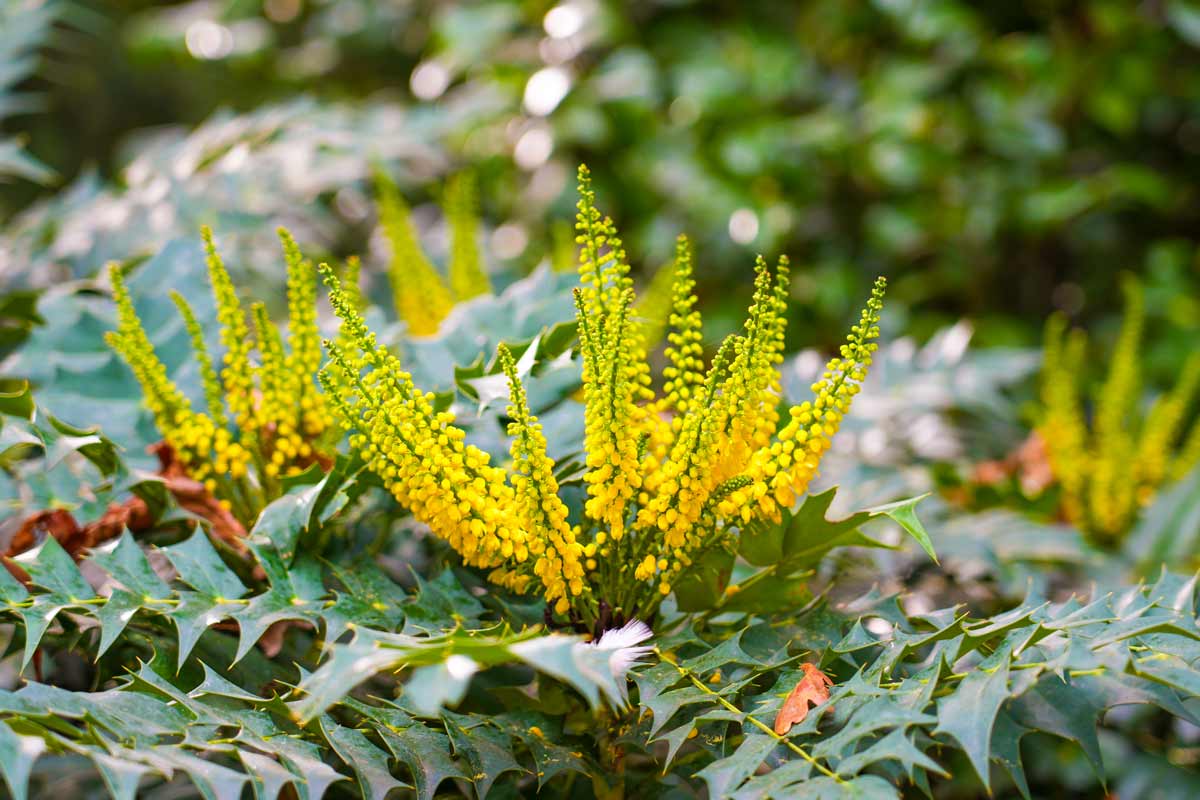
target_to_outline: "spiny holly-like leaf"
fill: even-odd
[[[349,564],[332,566],[331,570],[343,589],[336,591],[334,603],[324,609],[323,616],[326,626],[326,642],[330,646],[354,625],[393,631],[402,627],[405,619],[404,605],[407,599],[403,591],[371,560],[359,559]]]
[[[275,550],[252,540],[251,547],[270,584],[268,590],[251,598],[249,604],[232,615],[241,628],[236,660],[241,660],[272,624],[287,620],[297,620],[317,624],[326,591],[321,580],[320,564],[311,557],[300,557],[289,569]]]
[[[383,800],[393,789],[407,787],[404,783],[395,778],[390,772],[387,755],[373,744],[359,731],[339,725],[326,717],[320,721],[321,730],[333,749],[342,760],[352,765],[364,800]]]
[[[103,752],[92,751],[88,755],[96,766],[113,800],[135,800],[139,784],[145,775],[152,772],[152,768],[148,765],[118,758]]]
[[[732,623],[709,623],[713,643],[700,644],[694,629],[659,642],[698,656],[646,666],[636,674],[641,707],[655,716],[643,735],[666,741],[671,752],[700,765],[711,794],[741,797],[895,795],[895,787],[863,770],[870,769],[928,788],[928,776],[946,774],[946,749],[960,749],[986,787],[990,762],[1000,763],[1023,794],[1029,795],[1018,741],[1028,732],[1049,733],[1079,744],[1099,774],[1101,765],[1096,725],[1100,711],[1120,704],[1147,703],[1187,721],[1193,715],[1184,701],[1194,697],[1198,681],[1194,590],[1189,579],[1163,579],[1152,587],[1136,586],[1094,600],[1051,603],[1032,593],[1020,606],[988,619],[972,619],[956,607],[907,616],[893,598],[871,592],[854,603],[855,616],[841,624],[851,630],[832,648],[828,634],[813,639],[823,651],[824,672],[838,673],[850,664],[860,665],[851,675],[839,677],[820,713],[810,712],[782,743],[763,730],[803,675],[787,661],[752,664],[723,642],[747,640]],[[729,714],[713,716],[714,741],[728,741],[717,726],[729,719],[741,721],[742,749],[716,750],[701,736],[689,745],[688,735],[719,709]],[[795,648],[803,648],[811,634],[803,618],[792,629]],[[747,691],[773,678],[771,688],[757,695]],[[705,673],[690,672],[684,664],[703,666]],[[885,626],[863,625],[864,617]],[[747,778],[747,769],[766,773]]]
[[[818,494],[806,496],[800,508],[785,518],[783,524],[750,526],[739,539],[739,554],[750,563],[759,566],[778,566],[781,575],[814,566],[832,547],[852,545],[871,545],[876,543],[858,532],[860,527],[874,518],[885,516],[898,523],[913,536],[936,561],[927,533],[915,515],[915,506],[923,497],[918,497],[858,512],[840,520],[828,520],[826,516],[837,490],[832,488]]]
[[[231,569],[224,563],[206,535],[198,531],[189,538],[177,544],[161,549],[178,572],[179,578],[199,592],[214,598],[240,598],[247,592],[246,588]]]
[[[95,615],[100,624],[101,635],[97,648],[97,658],[104,654],[120,636],[136,613],[143,607],[145,598],[121,588],[116,588],[103,604],[96,609]]]
[[[356,485],[355,478],[361,468],[361,462],[340,454],[327,473],[316,469],[290,479],[287,493],[267,505],[260,514],[251,533],[252,538],[269,543],[284,563],[290,565],[304,536],[312,534],[350,501],[351,497],[362,493],[363,487]]]
[[[407,765],[413,778],[419,800],[431,800],[441,783],[449,778],[470,778],[450,755],[450,745],[446,734],[431,729],[418,723],[402,728],[382,727],[379,732],[385,744],[397,759]]]
[[[46,749],[45,742],[40,738],[21,735],[13,731],[9,725],[0,722],[0,771],[14,800],[26,800],[30,775],[34,762]]]
[[[276,800],[286,785],[297,785],[300,779],[285,768],[273,758],[243,748],[238,750],[238,756],[241,762],[253,779],[256,800]]]
[[[457,706],[465,695],[472,678],[479,670],[481,665],[469,656],[461,654],[452,654],[442,662],[417,667],[405,687],[403,702],[418,717],[438,717],[443,708]]]
[[[556,720],[545,715],[527,711],[523,712],[511,712],[493,717],[492,721],[527,747],[533,759],[539,789],[558,775],[567,772],[575,772],[584,775],[595,774],[598,767],[584,758],[581,751],[564,746],[561,742],[561,731]]]
[[[230,616],[246,604],[240,600],[248,591],[234,572],[226,566],[203,532],[198,531],[186,540],[162,550],[177,571],[181,580],[193,587],[196,591],[179,591],[177,605],[168,612],[178,631],[178,664],[181,668],[200,637],[207,628]]]
[[[965,752],[985,788],[990,791],[989,762],[993,727],[1000,708],[1009,696],[1008,682],[1009,666],[1013,648],[1012,640],[1006,640],[1006,644],[972,670],[953,693],[938,703],[938,726],[934,733],[943,733],[954,737]]]
[[[1074,686],[1052,675],[1047,675],[1035,684],[1031,690],[1015,700],[1012,711],[1014,719],[1021,724],[1034,730],[1050,733],[1076,743],[1080,746],[1097,775],[1104,776],[1104,767],[1096,727],[1098,716],[1102,709],[1082,686]]]
[[[949,778],[949,773],[916,746],[908,734],[903,729],[897,728],[866,748],[838,763],[838,773],[844,775],[857,775],[869,766],[883,761],[894,760],[903,767],[910,781],[914,779],[914,771],[917,767]]]
[[[143,602],[163,599],[169,596],[170,590],[166,583],[154,571],[141,548],[137,545],[129,531],[125,530],[120,537],[97,549],[91,556],[91,560],[100,566],[131,593],[142,598]]]
[[[443,717],[447,734],[453,746],[456,755],[470,765],[472,773],[470,778],[474,784],[477,796],[481,798],[486,797],[495,781],[502,775],[508,772],[528,773],[526,769],[519,764],[512,754],[510,737],[487,725],[475,725],[469,728],[460,724],[468,718],[446,712]]]
[[[730,796],[748,778],[755,773],[764,761],[779,745],[778,739],[758,732],[750,732],[732,754],[710,764],[695,774],[706,782],[711,797],[720,798]]]
[[[82,575],[72,559],[62,548],[54,537],[48,536],[42,544],[12,559],[28,573],[32,582],[48,591],[34,595],[32,606],[19,608],[19,613],[24,623],[25,645],[22,664],[27,666],[44,634],[61,610],[80,606],[95,597],[95,592]]]
[[[356,685],[376,674],[409,666],[415,671],[404,693],[404,703],[419,716],[437,717],[445,704],[453,705],[462,697],[470,678],[483,669],[503,664],[524,664],[575,687],[592,705],[599,705],[601,697],[618,706],[624,702],[617,680],[626,680],[615,672],[613,659],[620,654],[584,643],[577,637],[559,634],[539,635],[537,631],[494,635],[458,630],[433,636],[417,636],[359,628],[350,642],[333,646],[330,658],[298,686],[305,696],[292,705],[292,712],[301,720],[311,720],[352,691]]]

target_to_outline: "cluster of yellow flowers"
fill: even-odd
[[[388,273],[393,289],[393,298],[398,316],[406,322],[410,335],[421,336],[434,335],[454,304],[491,291],[491,285],[484,269],[477,239],[479,225],[473,177],[465,173],[451,178],[446,187],[443,205],[450,234],[450,249],[447,284],[422,249],[408,208],[394,183],[381,173],[376,176],[380,221],[392,250]]]
[[[453,424],[454,414],[435,410],[433,396],[418,389],[397,358],[377,342],[338,279],[324,264],[322,270],[334,311],[342,321],[339,341],[326,341],[331,358],[319,378],[350,437],[350,443],[398,501],[447,542],[472,566],[489,569],[492,581],[523,593],[536,581],[560,614],[569,609],[568,593],[579,596],[585,589],[581,560],[584,550],[576,544],[575,531],[566,523],[567,511],[558,496],[545,441],[535,417],[531,416],[510,355],[503,349],[500,356],[512,380],[513,458],[517,470],[510,485],[506,471],[491,464],[489,454],[463,442],[466,434]]]
[[[663,392],[654,394],[641,324],[631,312],[634,297],[628,264],[614,225],[597,210],[587,169],[580,167],[577,227],[580,285],[575,295],[585,403],[586,501],[575,526],[560,493],[541,427],[531,413],[510,352],[502,346],[498,358],[510,384],[511,471],[489,464],[488,455],[467,444],[451,413],[435,411],[432,396],[419,391],[393,355],[379,345],[331,271],[323,270],[334,308],[343,325],[321,380],[356,449],[404,506],[461,554],[467,564],[491,570],[490,579],[517,592],[540,592],[556,613],[590,625],[606,614],[649,617],[707,548],[722,545],[748,525],[775,522],[805,493],[872,361],[885,283],[880,278],[859,322],[813,389],[814,398],[789,409],[780,427],[780,377],[790,272],[786,258],[773,269],[758,259],[753,300],[743,332],[726,339],[708,368],[703,360],[702,321],[696,308],[691,252],[685,239],[679,240],[673,272]]]
[[[1037,427],[1061,492],[1063,514],[1097,543],[1110,544],[1120,540],[1136,521],[1138,509],[1149,502],[1164,483],[1181,478],[1200,462],[1200,420],[1184,435],[1189,412],[1200,389],[1200,351],[1190,356],[1173,390],[1157,398],[1143,418],[1141,411],[1141,385],[1139,353],[1144,323],[1144,302],[1140,285],[1130,276],[1123,285],[1126,301],[1124,320],[1105,380],[1095,399],[1092,429],[1089,430],[1081,388],[1088,346],[1087,335],[1080,329],[1069,330],[1065,317],[1057,313],[1047,322],[1041,384],[1041,406]]]
[[[287,266],[287,291],[289,314],[287,346],[261,303],[252,305],[254,337],[230,276],[215,248],[210,229],[202,230],[224,352],[218,374],[193,309],[179,293],[172,293],[191,341],[203,388],[206,410],[198,413],[169,378],[142,325],[118,264],[109,268],[118,321],[117,329],[108,335],[109,343],[134,371],[159,430],[183,467],[244,524],[251,525],[263,506],[281,492],[279,478],[329,460],[334,446],[328,440],[334,424],[315,380],[322,358],[316,313],[316,281],[313,263],[305,261],[289,233],[279,230]]]

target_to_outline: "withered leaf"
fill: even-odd
[[[810,663],[801,664],[804,675],[789,694],[777,715],[774,724],[774,731],[781,736],[787,734],[793,725],[801,723],[806,717],[810,709],[828,700],[830,695],[829,689],[833,684],[832,680],[815,665]]]

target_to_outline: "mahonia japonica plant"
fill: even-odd
[[[118,265],[109,268],[118,321],[117,330],[108,334],[109,343],[135,373],[158,429],[189,476],[200,482],[245,525],[253,524],[263,506],[282,493],[281,479],[317,464],[326,467],[333,457],[337,430],[315,378],[322,359],[316,312],[316,273],[311,262],[304,260],[293,238],[283,228],[279,231],[287,267],[288,332],[286,345],[263,304],[254,302],[248,319],[229,274],[217,252],[210,229],[202,231],[224,354],[218,371],[206,344],[203,330],[187,300],[177,292],[171,293],[189,333],[203,388],[206,411],[197,411],[169,377],[167,369],[155,352],[136,311]]]
[[[675,262],[662,395],[654,393],[641,325],[631,313],[634,297],[628,262],[612,222],[598,212],[587,169],[580,167],[577,226],[580,286],[574,293],[583,369],[587,497],[581,519],[574,522],[560,493],[542,429],[530,410],[511,353],[502,346],[498,359],[510,382],[511,472],[490,462],[489,455],[467,443],[451,412],[436,410],[433,396],[415,386],[395,355],[377,343],[345,288],[328,267],[321,267],[342,331],[337,341],[326,341],[331,357],[320,381],[355,448],[401,504],[462,556],[467,564],[489,571],[490,580],[517,593],[540,593],[554,612],[577,624],[601,627],[635,615],[649,620],[672,589],[713,548],[725,546],[747,526],[775,523],[807,490],[872,361],[885,283],[880,277],[857,325],[813,389],[814,397],[780,414],[780,375],[790,271],[785,257],[772,270],[761,257],[757,262],[753,299],[743,331],[726,339],[710,365],[705,367],[688,241],[680,239]]]
[[[393,289],[393,298],[397,315],[406,322],[410,335],[423,336],[435,334],[443,320],[456,303],[493,291],[484,268],[477,239],[479,225],[475,185],[471,175],[465,173],[452,177],[446,186],[443,205],[450,236],[450,252],[447,268],[448,284],[442,277],[422,249],[408,208],[394,183],[381,172],[376,178],[381,225],[392,250],[388,273]]]
[[[1088,344],[1087,335],[1080,329],[1069,330],[1064,316],[1053,315],[1047,323],[1041,385],[1041,405],[1038,428],[1061,492],[1063,514],[1097,543],[1110,544],[1120,540],[1135,522],[1139,508],[1149,502],[1164,483],[1181,478],[1200,462],[1200,420],[1187,432],[1188,414],[1200,388],[1200,353],[1192,353],[1172,390],[1156,398],[1144,416],[1141,412],[1142,391],[1139,356],[1144,319],[1144,302],[1140,285],[1131,277],[1123,284],[1126,300],[1125,316],[1106,377],[1095,398],[1090,428],[1082,388]]]

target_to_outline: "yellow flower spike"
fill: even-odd
[[[1171,470],[1171,478],[1179,481],[1200,464],[1200,418],[1194,422],[1190,432],[1172,463]]]
[[[691,247],[685,235],[677,239],[676,253],[672,276],[668,342],[665,354],[668,364],[664,371],[664,392],[666,405],[678,414],[685,414],[691,409],[704,382],[704,371],[702,337],[702,321],[700,313],[695,307],[697,299],[693,293],[694,285]]]
[[[478,243],[479,220],[477,210],[477,199],[474,177],[469,173],[459,173],[448,182],[445,193],[444,209],[450,233],[449,281],[451,290],[456,300],[461,301],[483,294],[490,294],[492,290],[490,281],[484,269]]]
[[[388,270],[392,285],[397,313],[408,324],[410,332],[416,336],[427,336],[436,333],[441,322],[453,306],[452,294],[422,250],[407,207],[394,183],[380,171],[376,176],[380,221],[392,249]]]
[[[157,428],[185,466],[195,468],[208,458],[215,435],[215,425],[209,417],[194,412],[188,400],[170,379],[166,368],[155,352],[138,316],[118,265],[110,264],[109,271],[117,313],[118,329],[105,335],[108,343],[128,365],[142,388],[145,402],[154,417]]]
[[[1067,320],[1063,314],[1055,314],[1050,317],[1046,325],[1041,385],[1042,418],[1038,422],[1038,431],[1044,443],[1051,467],[1061,486],[1063,507],[1069,520],[1076,524],[1086,525],[1085,492],[1089,466],[1088,435],[1079,393],[1080,374],[1087,347],[1086,335],[1080,330],[1067,331]]]
[[[1122,286],[1126,302],[1125,318],[1111,359],[1109,371],[1096,405],[1094,433],[1095,446],[1088,490],[1092,529],[1101,540],[1112,541],[1128,528],[1136,509],[1137,495],[1134,483],[1125,472],[1136,456],[1136,446],[1132,431],[1134,414],[1140,395],[1140,360],[1139,351],[1144,320],[1144,301],[1140,286],[1132,276],[1127,276]]]
[[[820,462],[869,369],[879,334],[879,323],[887,281],[881,277],[876,281],[870,298],[837,357],[828,362],[820,380],[813,384],[814,399],[789,408],[789,420],[779,431],[773,443],[756,451],[746,472],[753,481],[753,491],[743,495],[748,503],[752,500],[758,510],[751,513],[772,520],[778,519],[781,510],[792,506],[797,498],[806,492],[810,483],[817,475]],[[746,504],[736,511],[744,517]]]
[[[1161,484],[1177,471],[1181,477],[1188,469],[1178,469],[1173,465],[1171,453],[1184,425],[1188,412],[1200,389],[1200,352],[1194,352],[1187,360],[1173,389],[1167,394],[1156,399],[1146,418],[1140,438],[1134,472],[1139,491],[1151,494]]]
[[[109,264],[109,276],[117,312],[117,330],[107,335],[108,342],[129,366],[142,386],[146,401],[160,427],[172,426],[177,419],[185,418],[190,415],[190,403],[169,378],[166,367],[157,356],[138,316],[127,288],[119,264]]]
[[[582,287],[575,294],[584,366],[586,472],[589,497],[584,508],[589,517],[606,525],[614,540],[623,537],[628,503],[637,494],[641,481],[638,439],[627,435],[630,431],[640,431],[648,413],[638,403],[651,398],[649,372],[639,326],[630,317],[633,295],[628,264],[614,225],[596,209],[588,171],[582,166],[579,173],[578,241],[581,246],[579,275]]]
[[[293,394],[289,399],[293,405],[294,410],[291,422],[297,431],[314,438],[320,436],[329,425],[328,414],[314,378],[320,368],[322,357],[316,307],[316,270],[311,262],[305,261],[295,241],[285,229],[277,230],[284,249],[287,268],[288,328],[288,352],[286,358],[286,369]],[[357,275],[354,286],[357,290]]]
[[[581,522],[572,527],[556,480],[541,425],[532,413],[511,352],[502,345],[497,359],[508,380],[512,470],[491,466],[487,455],[467,445],[451,414],[434,412],[432,401],[366,327],[355,303],[326,266],[320,268],[342,328],[319,380],[352,446],[402,505],[459,553],[466,564],[485,569],[490,580],[515,592],[540,592],[552,612],[589,625],[600,621],[604,604],[617,613],[652,613],[707,550],[744,528],[775,518],[805,490],[871,364],[885,283],[881,279],[841,351],[814,385],[815,399],[791,409],[787,421],[779,428],[780,364],[786,327],[789,268],[785,258],[773,269],[758,260],[754,297],[744,331],[725,340],[707,371],[701,363],[701,320],[694,308],[691,255],[682,238],[671,274],[672,336],[667,349],[666,398],[656,401],[650,391],[642,324],[635,320],[629,267],[613,224],[596,209],[587,169],[581,167],[577,224],[580,286],[574,293],[583,378],[587,493]]]
[[[486,454],[464,443],[465,432],[453,426],[453,414],[433,411],[432,396],[416,389],[396,358],[378,345],[329,266],[320,265],[321,276],[329,288],[331,305],[341,321],[343,336],[354,344],[351,352],[334,342],[325,341],[331,358],[321,377],[345,428],[352,432],[351,444],[397,500],[461,554],[467,564],[493,570],[493,579],[518,592],[527,590],[531,579],[512,567],[526,562],[542,540],[526,544],[515,514],[516,498],[501,469],[491,466]],[[541,572],[554,575],[555,555],[546,555]]]
[[[255,421],[253,368],[249,356],[250,350],[249,331],[245,315],[232,281],[216,249],[211,229],[205,225],[201,230],[206,254],[209,276],[216,304],[218,322],[221,326],[220,338],[225,351],[221,376],[230,412],[244,440],[249,441],[256,434]]]
[[[257,302],[251,306],[260,359],[257,373],[260,396],[257,408],[257,428],[261,431],[290,422],[291,417],[289,405],[294,383],[288,369],[280,334],[270,319],[264,304]]]
[[[513,357],[507,347],[501,343],[498,353],[500,364],[509,381],[510,395],[508,434],[513,437],[511,449],[515,472],[511,479],[516,497],[515,517],[518,525],[532,537],[542,542],[540,548],[543,553],[534,564],[534,571],[541,580],[547,603],[583,592],[585,572],[581,559],[585,549],[575,541],[575,533],[567,522],[568,509],[558,495],[558,484],[553,474],[554,463],[546,454],[546,441],[536,417],[530,414],[525,392],[518,375]]]
[[[786,322],[779,300],[781,293],[786,296],[789,275],[786,260],[781,261],[773,276],[761,255],[756,262],[755,290],[743,336],[738,338],[729,376],[722,391],[721,456],[711,476],[710,488],[745,469],[754,450],[768,443],[777,418],[774,409],[778,401],[772,387],[778,387],[779,345]]]
[[[208,413],[218,428],[225,428],[228,424],[224,407],[223,390],[205,341],[203,331],[191,307],[179,292],[171,290],[170,295],[184,321],[192,347],[193,353],[198,365]]]
[[[722,405],[717,394],[728,381],[730,357],[737,346],[737,337],[729,337],[722,344],[709,370],[699,404],[694,412],[685,417],[666,461],[655,478],[655,493],[638,512],[637,523],[640,528],[661,530],[661,545],[668,549],[682,548],[703,513],[709,494],[702,488],[710,482],[720,440],[718,436],[724,421]]]

